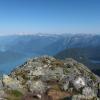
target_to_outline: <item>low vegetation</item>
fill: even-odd
[[[16,90],[6,90],[7,96],[7,100],[22,100],[23,95],[20,91]]]

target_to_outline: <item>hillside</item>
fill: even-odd
[[[66,49],[55,55],[55,57],[61,59],[65,59],[66,57],[75,59],[76,60],[84,64],[90,68],[91,69],[96,69],[94,70],[100,69],[100,61],[99,63],[100,59],[100,54],[99,56],[100,47],[97,47],[93,48],[78,48]]]
[[[44,56],[40,57],[36,57],[31,59],[27,61],[23,64],[12,71],[9,76],[4,74],[0,81],[0,97],[2,98],[6,98],[6,100],[68,100],[68,98],[71,100],[99,100],[98,95],[99,97],[99,89],[98,85],[100,82],[100,78],[91,72],[87,67],[80,63],[70,58],[68,58],[64,60],[58,60],[52,57],[48,56]]]

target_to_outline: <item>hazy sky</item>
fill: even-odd
[[[27,33],[39,33],[37,32],[46,33],[66,33],[71,32],[78,33],[82,32],[83,33],[100,33],[100,0],[0,0],[0,34],[12,34],[24,32]]]

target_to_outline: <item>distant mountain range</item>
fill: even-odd
[[[100,47],[100,35],[86,34],[63,34],[60,38],[59,40],[54,43],[49,45],[49,46],[46,47],[47,50],[51,52],[51,51],[55,53],[59,52],[65,49],[74,48],[83,48],[88,47],[89,48],[96,47]]]
[[[15,36],[6,36],[0,37],[0,49],[2,52],[5,51],[9,50],[22,53],[25,54],[30,53],[41,54],[42,53],[42,49],[51,44],[60,38],[57,36],[57,38],[54,36],[47,36],[43,35],[45,36],[37,35],[20,35],[22,36],[18,35],[13,35]]]
[[[37,34],[33,35],[14,35],[4,36],[0,36],[0,65],[3,69],[6,65],[8,69],[6,70],[10,69],[9,68],[11,62],[11,66],[13,67],[24,62],[27,59],[34,56],[49,55],[56,55],[56,57],[61,58],[61,59],[67,57],[74,58],[77,60],[82,62],[93,69],[93,68],[98,69],[100,69],[99,65],[100,57],[99,50],[100,52],[100,35],[98,34],[58,34],[60,35],[54,34]],[[9,66],[8,66],[7,62],[9,62]],[[11,69],[8,71],[8,72],[11,70]]]

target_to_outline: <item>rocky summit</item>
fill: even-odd
[[[70,58],[68,58],[64,60],[59,60],[49,56],[44,56],[40,57],[36,57],[32,59],[30,59],[20,66],[13,70],[10,74],[11,75],[3,75],[0,81],[0,100],[100,100],[100,77],[99,77],[90,71],[87,67],[80,63]]]

